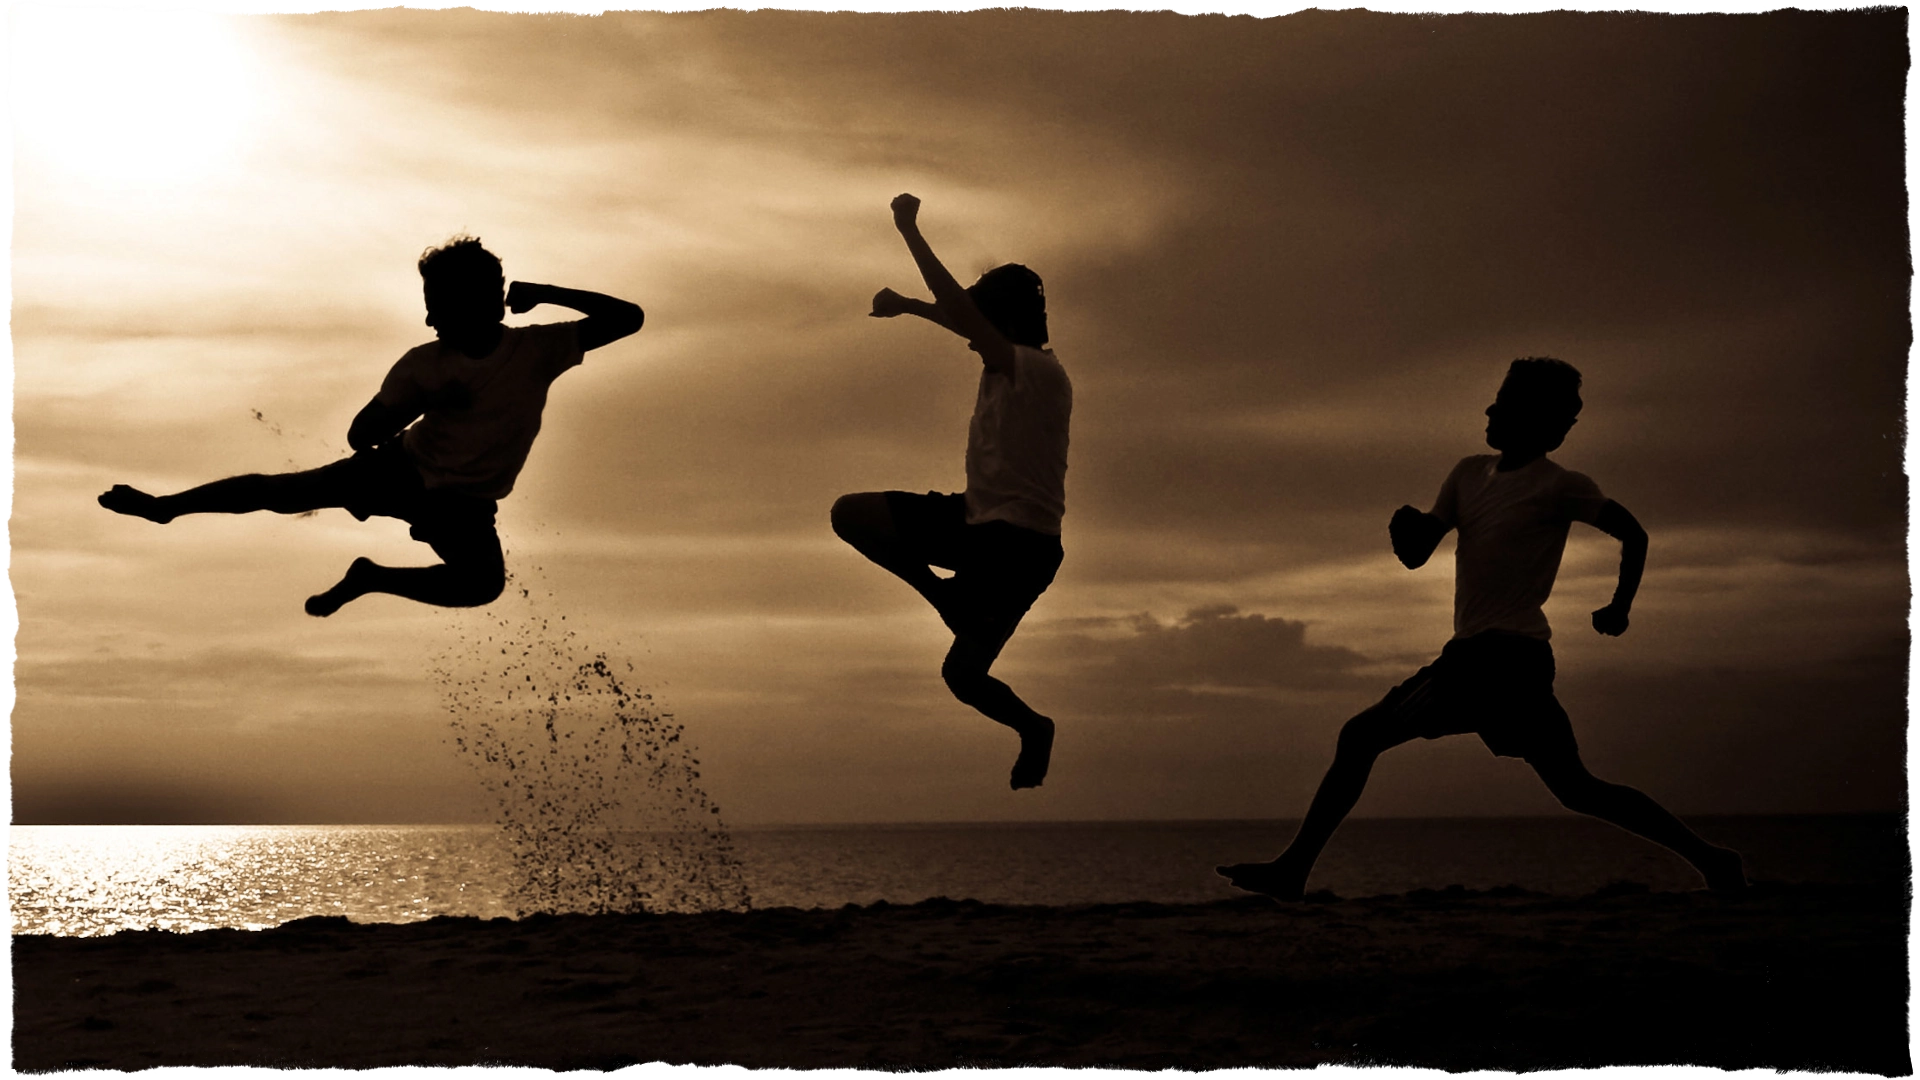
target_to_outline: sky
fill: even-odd
[[[1611,595],[1619,545],[1577,525],[1549,611],[1563,700],[1591,769],[1690,815],[1903,809],[1908,641],[1903,396],[1910,327],[1902,105],[1908,51],[1905,12],[1476,16],[1306,12],[1274,18],[1115,13],[529,15],[397,10],[286,16],[74,15],[18,7],[14,24],[14,438],[10,576],[19,615],[11,771],[15,822],[432,822],[488,819],[475,768],[452,744],[442,681],[480,627],[568,626],[582,646],[626,662],[699,749],[705,785],[730,823],[1295,817],[1305,806],[1343,722],[1435,655],[1450,635],[1452,540],[1419,572],[1393,561],[1384,524],[1402,502],[1426,508],[1458,458],[1483,451],[1483,411],[1513,357],[1553,354],[1584,371],[1586,412],[1554,460],[1589,475],[1647,526],[1653,549],[1628,635],[1602,639],[1585,622]],[[227,474],[315,467],[344,455],[345,428],[401,353],[427,339],[414,259],[456,233],[480,235],[515,278],[607,292],[642,304],[647,326],[555,383],[532,457],[499,515],[515,587],[487,612],[447,612],[374,596],[322,621],[300,609],[356,556],[424,564],[401,522],[318,515],[185,518],[163,528],[106,513],[93,499],[114,482],[166,493]],[[921,196],[924,232],[961,279],[1018,260],[1046,278],[1054,348],[1075,384],[1063,568],[994,669],[1060,728],[1047,785],[1009,792],[1015,737],[950,698],[937,674],[946,639],[922,601],[834,538],[826,511],[844,491],[958,489],[978,359],[933,325],[864,317],[878,287],[925,295],[886,208],[899,191]],[[1466,737],[1411,744],[1384,757],[1358,814],[1403,816],[1559,813],[1527,767]],[[544,307],[510,323],[568,318]]]

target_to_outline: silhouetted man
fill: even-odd
[[[98,497],[102,507],[163,524],[185,514],[269,511],[290,515],[328,507],[345,508],[361,521],[376,515],[408,521],[412,538],[428,544],[443,561],[438,566],[398,568],[356,558],[340,582],[305,601],[308,614],[326,616],[367,593],[386,593],[451,608],[488,604],[503,591],[505,579],[503,554],[495,527],[496,501],[508,495],[538,433],[550,383],[590,351],[640,330],[644,312],[635,304],[596,293],[517,281],[507,290],[500,261],[475,238],[460,238],[424,254],[417,265],[423,280],[426,320],[438,339],[409,351],[392,367],[378,393],[356,416],[347,435],[353,456],[318,469],[284,474],[236,476],[158,498],[121,484]],[[584,320],[511,329],[500,322],[505,308],[518,314],[549,302],[584,313]]]
[[[1017,263],[996,267],[964,290],[936,257],[917,227],[918,198],[904,194],[892,201],[895,222],[935,299],[930,303],[883,289],[873,299],[872,317],[918,315],[963,337],[983,365],[966,451],[966,492],[959,494],[892,491],[849,494],[835,501],[830,519],[837,534],[865,556],[905,581],[931,603],[955,637],[941,668],[944,681],[959,700],[1019,733],[1022,746],[1009,778],[1013,789],[1040,786],[1048,770],[1055,726],[987,672],[1024,615],[1051,583],[1063,558],[1060,536],[1072,395],[1070,381],[1048,346],[1044,291],[1038,274]],[[931,572],[935,565],[955,572],[946,580]]]
[[[1217,868],[1236,886],[1284,900],[1300,900],[1311,868],[1333,832],[1357,802],[1379,754],[1412,739],[1475,732],[1495,755],[1525,758],[1564,807],[1597,817],[1665,846],[1687,859],[1716,891],[1746,886],[1740,855],[1707,843],[1646,794],[1595,778],[1582,763],[1570,722],[1553,694],[1554,662],[1544,612],[1572,521],[1587,522],[1624,544],[1619,579],[1612,602],[1592,614],[1594,630],[1613,637],[1624,633],[1644,566],[1648,537],[1633,516],[1583,475],[1565,470],[1544,456],[1561,445],[1581,409],[1579,372],[1550,357],[1514,360],[1493,404],[1487,410],[1486,442],[1500,454],[1467,457],[1449,475],[1430,514],[1403,505],[1392,518],[1389,531],[1394,553],[1410,569],[1422,567],[1447,532],[1457,528],[1454,636],[1437,659],[1343,726],[1332,763],[1293,842],[1275,861]]]

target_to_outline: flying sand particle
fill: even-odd
[[[520,572],[506,600],[461,614],[452,646],[435,659],[433,671],[450,714],[453,740],[495,799],[497,820],[515,860],[516,878],[510,901],[520,915],[542,912],[648,912],[746,909],[751,902],[719,810],[698,783],[700,764],[685,741],[684,726],[633,682],[633,665],[587,645],[544,613],[530,581]]]

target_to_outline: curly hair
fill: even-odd
[[[427,282],[445,282],[451,284],[504,285],[504,274],[501,261],[484,247],[478,237],[460,234],[439,246],[427,249],[418,260],[418,271]]]

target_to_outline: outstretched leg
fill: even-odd
[[[951,581],[934,574],[922,554],[915,552],[901,537],[884,492],[866,492],[846,495],[837,499],[831,510],[832,527],[837,535],[871,561],[903,580],[933,606],[951,630],[958,632],[953,613]]]
[[[1557,799],[1569,810],[1599,818],[1674,851],[1694,866],[1714,891],[1737,891],[1747,886],[1742,858],[1736,851],[1711,845],[1645,793],[1631,787],[1607,782],[1591,775],[1574,749],[1563,749],[1528,760]]]
[[[496,533],[491,529],[433,543],[434,550],[445,560],[442,564],[428,567],[388,567],[364,558],[355,559],[342,579],[331,588],[306,600],[305,609],[310,615],[328,617],[344,605],[369,593],[385,593],[437,606],[450,607],[482,606],[494,600],[504,591],[505,579],[504,557]]]
[[[992,719],[1013,729],[1021,738],[1021,750],[1011,772],[1010,785],[1014,790],[1041,786],[1048,770],[1055,729],[1053,721],[1030,708],[1005,684],[987,673],[1010,635],[995,637],[957,636],[942,664],[942,677],[956,698]]]
[[[1374,764],[1382,753],[1412,737],[1399,733],[1397,711],[1384,701],[1349,720],[1340,733],[1335,755],[1292,842],[1284,852],[1271,862],[1216,867],[1236,887],[1282,900],[1297,901],[1303,897],[1308,876],[1321,851],[1361,797]]]
[[[248,474],[221,479],[168,496],[154,496],[127,485],[115,485],[97,498],[100,505],[114,512],[165,524],[182,515],[201,513],[240,514],[266,510],[287,515],[343,505],[347,461],[315,469],[283,474]]]

